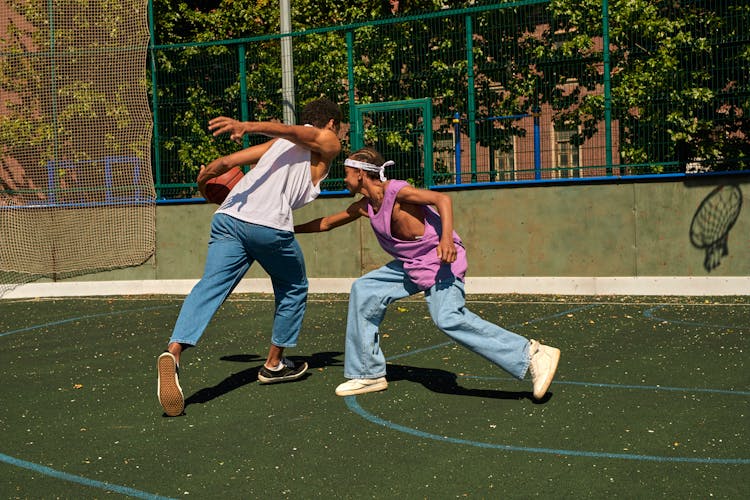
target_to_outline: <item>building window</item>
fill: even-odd
[[[579,146],[571,142],[572,136],[578,132],[575,128],[562,128],[560,129],[555,129],[554,135],[555,139],[555,177],[563,178],[580,177]]]
[[[503,181],[511,181],[515,180],[515,150],[514,139],[510,146],[510,151],[505,148],[499,150],[493,149],[491,150],[492,180]]]
[[[455,178],[455,142],[453,133],[440,131],[433,134],[433,156],[434,168],[433,179],[436,184],[454,183],[458,181]]]

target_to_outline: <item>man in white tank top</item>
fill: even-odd
[[[302,252],[294,236],[292,211],[314,200],[320,192],[320,185],[327,175],[332,162],[340,152],[341,146],[338,136],[342,114],[338,105],[324,98],[307,103],[300,115],[301,125],[289,125],[273,122],[242,122],[226,117],[218,117],[209,121],[209,130],[216,136],[229,132],[231,140],[239,142],[244,134],[261,134],[273,139],[220,158],[202,167],[198,177],[198,185],[202,193],[207,181],[224,173],[236,166],[255,165],[231,191],[212,219],[208,252],[203,276],[184,301],[166,350],[157,360],[159,402],[168,416],[183,414],[184,398],[177,375],[182,350],[196,345],[212,317],[256,260],[267,271],[272,281],[276,302],[274,323],[268,356],[258,375],[260,383],[284,382],[299,379],[307,369],[307,363],[294,363],[283,357],[284,348],[296,346],[306,305],[308,285]]]

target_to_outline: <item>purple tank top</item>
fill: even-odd
[[[453,238],[457,251],[457,258],[452,264],[442,263],[437,255],[437,249],[442,231],[442,226],[439,214],[429,206],[423,206],[425,225],[425,232],[421,238],[414,240],[403,240],[395,238],[391,233],[391,219],[397,193],[409,183],[399,180],[389,180],[385,187],[384,198],[379,211],[375,213],[371,203],[368,203],[368,212],[373,230],[382,248],[396,259],[403,262],[405,271],[410,279],[422,290],[428,289],[438,282],[454,277],[463,281],[467,267],[467,262],[465,249],[458,235],[453,231]]]

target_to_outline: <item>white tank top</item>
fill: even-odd
[[[292,211],[312,202],[320,193],[320,182],[317,186],[312,184],[310,167],[311,157],[310,151],[285,139],[278,139],[261,158],[255,167],[250,170],[232,190],[217,211],[247,222],[287,231],[293,231],[294,227]]]

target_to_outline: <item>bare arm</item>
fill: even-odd
[[[324,232],[349,223],[364,215],[367,216],[366,205],[366,200],[364,198],[352,204],[343,211],[332,215],[310,221],[299,225],[295,225],[294,229],[295,233],[303,233]]]
[[[276,138],[283,138],[312,151],[319,153],[327,163],[337,156],[341,149],[340,141],[334,132],[329,129],[298,125],[288,125],[277,122],[243,122],[227,117],[221,116],[210,120],[208,129],[216,136],[225,133],[230,133],[230,139],[238,143],[244,134],[258,134]]]
[[[424,205],[432,205],[436,207],[437,211],[440,216],[442,225],[442,232],[440,241],[437,250],[438,256],[443,262],[450,263],[456,261],[457,253],[453,239],[453,217],[452,200],[448,195],[433,191],[415,188],[411,186],[406,186],[398,192],[396,197],[397,201],[413,204]]]
[[[201,193],[205,197],[204,187],[208,181],[225,173],[235,166],[246,165],[253,165],[257,163],[262,155],[269,149],[273,141],[268,141],[262,144],[253,146],[212,161],[206,166],[202,165],[197,179],[198,186]]]

